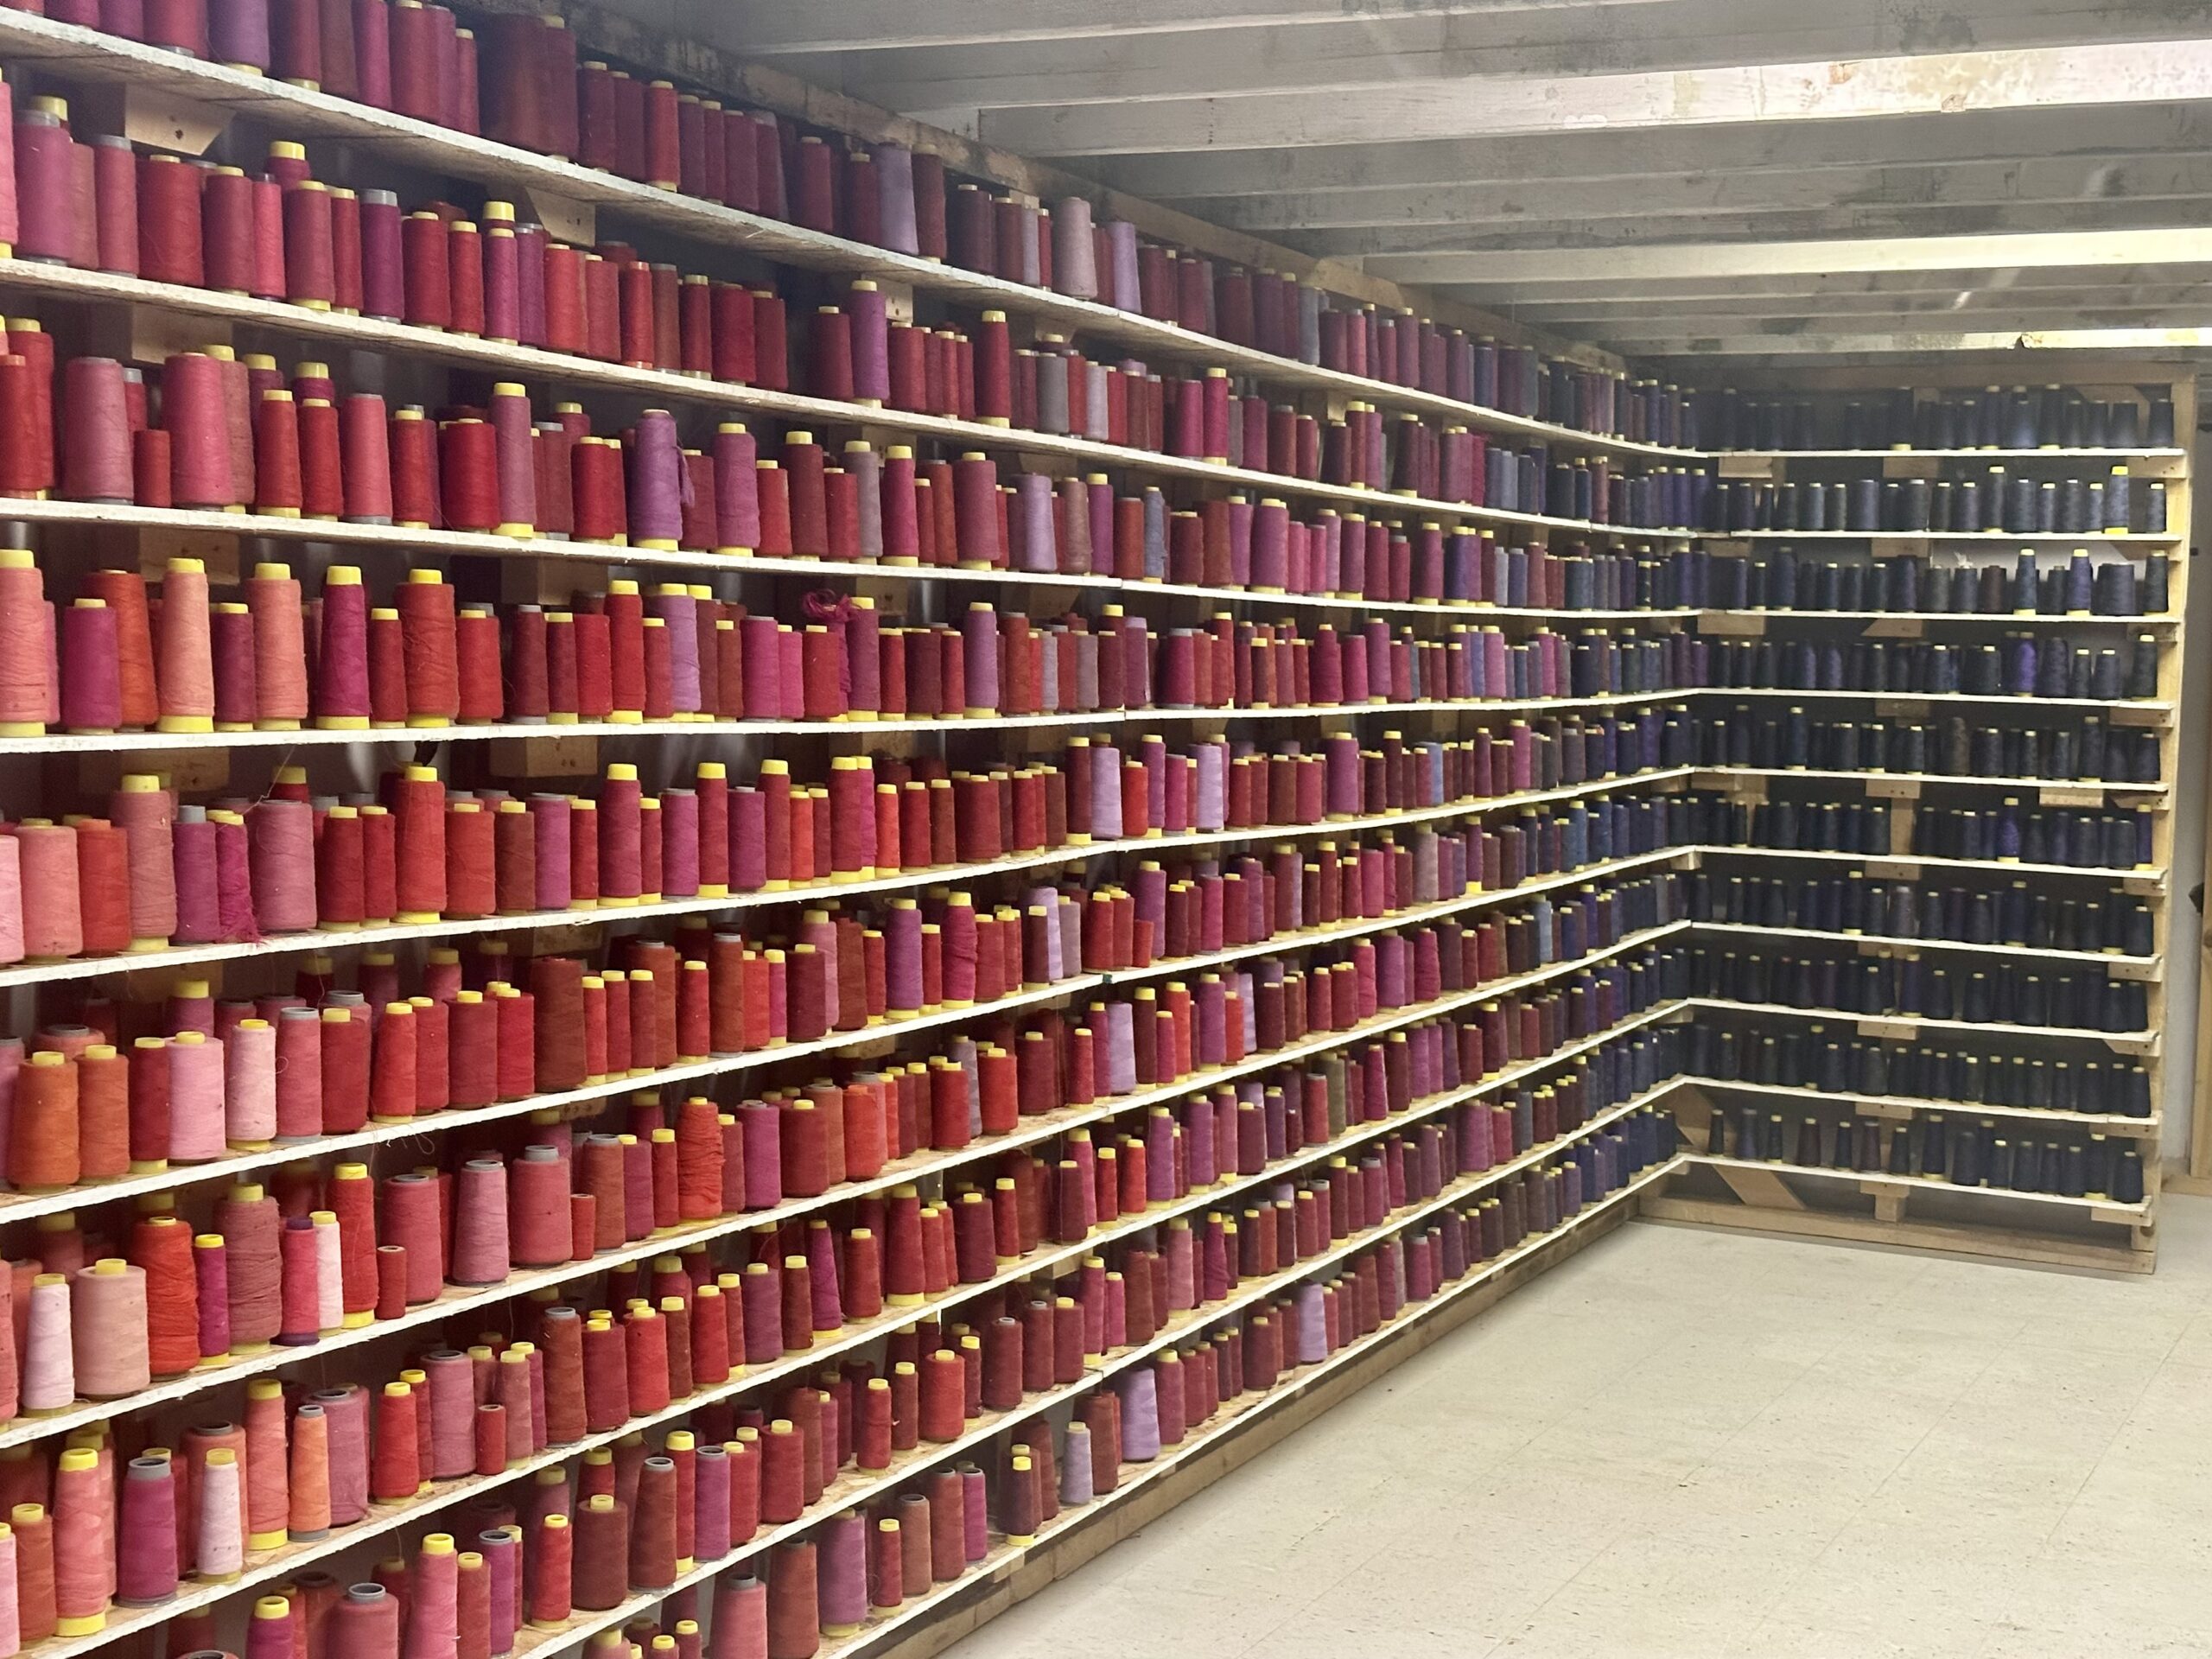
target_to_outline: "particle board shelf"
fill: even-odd
[[[1887,1188],[1905,1192],[1934,1192],[2077,1211],[2099,1222],[2133,1227],[2148,1221],[2150,1202],[2123,1203],[2105,1196],[2077,1197],[1979,1185],[1963,1185],[1942,1178],[1834,1168],[1778,1160],[1748,1160],[1692,1151],[1683,1156],[1689,1166],[1763,1172],[1798,1179],[1855,1183],[1872,1196]]]
[[[1807,767],[1768,767],[1700,764],[1690,768],[1700,785],[1710,779],[1725,785],[1731,779],[1748,779],[1859,783],[1867,793],[1895,798],[1912,798],[1923,786],[1997,788],[2035,796],[2038,804],[2055,806],[2097,805],[2109,800],[2138,799],[2147,807],[2160,810],[2171,789],[2164,783],[2138,783],[2083,779],[2057,779],[1941,773],[1828,770]]]
[[[1535,513],[1423,499],[1408,493],[1311,480],[1197,458],[1177,457],[1093,440],[771,391],[694,375],[609,362],[429,327],[57,265],[0,260],[0,289],[84,303],[136,306],[160,313],[270,330],[356,350],[435,360],[498,376],[621,393],[658,406],[671,404],[761,414],[795,426],[880,429],[997,453],[1042,455],[1153,475],[1230,485],[1263,497],[1298,497],[1358,506],[1374,516],[1450,518],[1622,539],[1687,539],[1695,532],[1687,527],[1636,529]]]
[[[2149,1244],[2154,1224],[2150,1219],[2132,1228],[2129,1245],[2102,1245],[2083,1237],[2005,1226],[1910,1219],[1887,1220],[1853,1211],[1683,1197],[1670,1192],[1645,1198],[1641,1218],[1649,1221],[1891,1248],[2097,1273],[2147,1274],[2155,1269],[2155,1255]],[[1696,1167],[1694,1161],[1684,1160],[1681,1169]]]
[[[1078,862],[1112,854],[1224,847],[1257,840],[1293,841],[1408,826],[1605,794],[1639,782],[1661,782],[1687,775],[1678,770],[1659,770],[1405,811],[1331,818],[1312,824],[1262,826],[1096,841],[987,861],[810,883],[728,895],[626,906],[365,926],[349,931],[320,930],[245,942],[189,945],[143,954],[31,963],[0,970],[0,988],[115,974],[137,974],[275,954],[417,942],[429,944],[465,935],[715,913],[775,905],[814,904],[865,894],[938,886]]]
[[[2026,694],[1873,690],[1855,689],[1710,686],[1699,689],[1712,696],[1727,698],[1874,702],[1879,713],[1908,718],[1913,707],[1999,707],[2026,711],[2089,711],[2114,715],[2113,723],[2134,726],[2164,726],[2172,722],[2174,704],[2158,699],[2049,697]]]
[[[315,729],[184,734],[143,732],[65,734],[8,739],[7,750],[14,753],[143,753],[199,749],[369,747],[384,745],[415,747],[454,743],[591,737],[616,739],[793,736],[868,739],[893,734],[1085,730],[1137,725],[1286,721],[1304,718],[1347,720],[1378,715],[1507,715],[1642,706],[1681,695],[1670,690],[1583,698],[1455,699],[1287,706],[1152,708],[1065,714],[851,718],[822,721],[698,721],[452,724],[338,731]]]
[[[2159,1034],[2158,1031],[2111,1032],[2090,1027],[2028,1025],[1994,1021],[1978,1022],[1896,1013],[1873,1014],[1697,995],[1687,1000],[1696,1007],[1731,1014],[1814,1021],[1831,1021],[1854,1027],[1859,1035],[1913,1040],[1922,1033],[1964,1034],[2025,1040],[2043,1039],[2103,1044],[2115,1052],[2152,1057],[2158,1052]]]
[[[2087,550],[2101,546],[2137,550],[2174,547],[2186,538],[2179,531],[2135,532],[2022,532],[1994,531],[1944,532],[1878,531],[1716,530],[1703,533],[1710,539],[1725,542],[1763,542],[1874,543],[1885,545],[1877,550],[1891,553],[1928,550],[1936,547],[1974,546],[2067,547]]]
[[[2004,960],[2056,962],[2119,969],[2120,978],[2148,978],[2162,971],[2163,958],[2158,956],[2131,956],[2114,951],[2069,950],[1959,941],[1932,938],[1909,938],[1853,931],[1836,931],[1714,919],[1693,922],[1694,932],[1787,942],[1853,945],[1862,954],[1925,951],[1985,956]]]
[[[1485,432],[1533,438],[1592,455],[1620,455],[1671,464],[1700,461],[1701,454],[1587,432],[1279,357],[1101,304],[896,252],[690,197],[304,88],[29,13],[0,17],[0,55],[31,62],[63,78],[112,84],[206,106],[224,118],[244,116],[274,124],[289,138],[320,137],[362,143],[379,154],[518,196],[549,195],[710,247],[739,250],[777,263],[899,283],[959,305],[999,309],[1175,360],[1223,366],[1270,384],[1373,401],[1380,405],[1445,416]]]
[[[1998,626],[2005,629],[2124,627],[2162,633],[2177,632],[2180,619],[2168,612],[2144,616],[2086,613],[2005,612],[2001,613],[1798,609],[1759,607],[1730,611],[1707,607],[1695,613],[1701,629],[1725,633],[1741,633],[1748,624],[1757,624],[1761,633],[1778,624],[1791,621],[1866,623],[1887,626],[1918,626],[1927,624]]]
[[[2163,1120],[2157,1113],[2148,1117],[1950,1100],[1939,1097],[1826,1090],[1814,1088],[1686,1075],[1676,1079],[1676,1084],[1705,1091],[1746,1095],[1847,1109],[1857,1115],[1897,1119],[1927,1114],[2033,1123],[2048,1123],[2155,1141],[2163,1131]]]
[[[1826,861],[1864,865],[1870,878],[1917,881],[1923,868],[2005,874],[2082,878],[2132,884],[2127,890],[2147,896],[2166,892],[2164,874],[2152,865],[2121,867],[2087,866],[2013,860],[1960,858],[1909,853],[1870,854],[1823,849],[1797,849],[1701,842],[1697,845],[1700,859],[1739,858],[1780,861]]]

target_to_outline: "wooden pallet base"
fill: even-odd
[[[1867,1243],[2049,1266],[2116,1273],[2150,1274],[2156,1258],[2149,1250],[2120,1246],[2105,1247],[2010,1229],[1972,1227],[1860,1216],[1834,1211],[1658,1195],[1644,1199],[1642,1214],[1647,1219],[1787,1236]]]
[[[878,1647],[855,1647],[840,1659],[930,1659],[995,1618],[1067,1576],[1187,1499],[1277,1444],[1543,1272],[1554,1268],[1622,1224],[1645,1198],[1591,1217],[1427,1319],[1410,1324],[1342,1370],[1329,1374],[1295,1398],[1228,1425],[1214,1446],[1121,1504],[1105,1506],[1021,1560],[1003,1575],[980,1577],[969,1592],[950,1599],[940,1613]]]

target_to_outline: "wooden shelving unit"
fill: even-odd
[[[188,1580],[158,1605],[113,1609],[103,1629],[38,1642],[31,1659],[130,1649],[188,1614],[245,1606],[310,1567],[360,1576],[479,1501],[709,1407],[774,1403],[778,1390],[865,1353],[921,1317],[958,1319],[999,1298],[1053,1289],[1107,1246],[1227,1211],[1475,1103],[1510,1101],[1612,1046],[1700,1019],[1828,1020],[1866,1038],[1969,1041],[1979,1033],[2143,1057],[2158,1100],[2186,559],[2176,556],[2168,611],[2147,618],[1591,609],[1376,601],[1055,572],[861,564],[43,499],[0,505],[10,540],[81,561],[92,556],[155,569],[189,551],[234,582],[259,550],[311,561],[466,567],[506,600],[536,602],[617,571],[668,569],[788,618],[811,585],[830,583],[940,617],[957,595],[982,593],[1014,609],[1142,605],[1154,620],[1185,624],[1230,608],[1384,619],[1427,638],[1454,626],[1782,636],[1802,626],[1892,638],[1929,628],[2148,632],[2160,642],[2155,697],[2117,704],[2090,700],[1698,687],[1618,695],[1046,715],[53,736],[0,746],[7,805],[44,804],[118,770],[173,772],[199,794],[281,764],[346,766],[372,779],[400,747],[506,781],[593,774],[608,757],[904,756],[972,736],[1017,758],[1096,732],[1225,734],[1266,747],[1307,734],[1296,721],[1454,737],[1544,715],[1700,714],[1736,702],[1843,704],[1853,717],[1924,719],[1940,710],[2104,715],[2156,732],[2163,760],[2155,785],[1668,765],[1587,782],[1314,823],[1105,839],[969,864],[874,872],[775,891],[285,936],[0,969],[0,1001],[16,1030],[95,983],[136,1001],[184,984],[261,989],[333,952],[424,950],[465,939],[586,949],[633,922],[741,918],[874,895],[1072,874],[1095,887],[1164,854],[1304,848],[1366,833],[1507,819],[1541,808],[1707,789],[1754,800],[1773,791],[1853,791],[1891,804],[1894,847],[1909,846],[1923,791],[1982,800],[1999,790],[2050,806],[2142,805],[2155,810],[2152,858],[2139,868],[1676,845],[1138,969],[1074,972],[979,1006],[932,1006],[820,1038],[45,1192],[0,1193],[0,1224],[21,1230],[346,1156],[381,1172],[463,1143],[513,1147],[531,1122],[579,1122],[645,1091],[671,1097],[748,1072],[848,1070],[1129,986],[1175,982],[1261,957],[1352,946],[1378,933],[1531,909],[1607,879],[1656,879],[1707,861],[1756,861],[1890,879],[2098,883],[2145,899],[2158,912],[2154,954],[2141,957],[1690,922],[1671,914],[1611,944],[1183,1077],[1023,1119],[955,1150],[925,1149],[817,1195],[672,1227],[559,1267],[527,1269],[303,1344],[239,1356],[118,1398],[0,1423],[0,1452],[181,1409],[226,1411],[250,1376],[312,1385],[369,1373],[464,1317],[503,1329],[537,1300],[598,1294],[615,1272],[918,1185],[935,1197],[986,1174],[995,1159],[1714,937],[1751,950],[1909,951],[2108,968],[2145,982],[2151,1016],[2142,1031],[2004,1027],[1656,995],[1540,1055],[1054,1242],[727,1381],[492,1472],[437,1481],[323,1537],[253,1553],[236,1580]],[[2160,1116],[2045,1112],[1667,1075],[1586,1121],[1087,1360],[1073,1378],[903,1453],[889,1468],[844,1473],[799,1517],[684,1571],[676,1589],[762,1562],[839,1511],[880,1499],[924,1471],[971,1458],[994,1469],[1015,1435],[1063,1425],[1069,1410],[1141,1364],[1230,1331],[1281,1299],[1635,1122],[1670,1109],[1689,1148],[1664,1152],[1556,1225],[1437,1287],[1371,1333],[1227,1406],[1117,1488],[825,1645],[828,1655],[925,1638],[995,1605],[1016,1572],[1074,1558],[1192,1489],[1630,1213],[2145,1272],[2153,1262]],[[18,11],[0,11],[0,62],[103,97],[128,114],[311,140],[387,165],[500,191],[587,245],[602,230],[644,233],[725,263],[734,260],[877,280],[903,303],[1001,309],[1020,320],[1160,361],[1222,368],[1316,415],[1340,414],[1350,401],[1618,466],[1703,471],[1717,461],[1285,359],[1096,303],[893,253]],[[84,340],[124,343],[145,362],[215,335],[385,359],[422,374],[518,377],[626,411],[646,404],[761,418],[832,437],[976,448],[1039,472],[1106,472],[1173,486],[1193,499],[1235,493],[1356,511],[1376,518],[1495,531],[1500,541],[1686,549],[1696,534],[1463,505],[493,343],[462,334],[22,261],[0,263],[11,310],[51,308]],[[1960,1186],[1937,1179],[1718,1156],[1705,1136],[1713,1103],[1732,1092],[1889,1122],[1941,1111],[2110,1135],[2145,1152],[2142,1204]],[[1955,545],[2185,550],[2190,531],[2187,458],[2180,450],[2027,452],[2042,460],[2137,461],[2167,486],[2170,528],[2157,536],[2022,537],[1759,533],[1701,538],[1722,556],[1776,542],[1856,543],[1874,557]],[[523,1633],[517,1653],[559,1655],[649,1611],[669,1591]],[[1875,458],[1844,451],[1718,458],[1725,476]],[[1879,453],[1884,473],[2005,458],[2006,451]],[[2212,1173],[2212,1090],[2200,1090],[2198,1154]],[[2194,430],[2193,383],[2173,382],[2178,424]]]
[[[2050,1113],[1955,1103],[1836,1095],[1792,1086],[1685,1079],[1675,1108],[1693,1147],[1688,1172],[1653,1211],[1679,1220],[2145,1272],[2155,1260],[2167,967],[2173,944],[2173,815],[2166,810],[2178,773],[2181,650],[2189,581],[2191,504],[2189,452],[2172,448],[2129,450],[1732,451],[1715,457],[1723,478],[1776,480],[1862,476],[1934,478],[2002,461],[2117,464],[2165,486],[2167,528],[2157,535],[1737,531],[1706,537],[1701,545],[1717,557],[1800,543],[1880,556],[1976,549],[2170,553],[2170,606],[2160,616],[1932,615],[1774,610],[1707,613],[1698,626],[1715,634],[1844,640],[1985,626],[2094,643],[2148,632],[2160,642],[2156,698],[2136,704],[1902,695],[1873,700],[1876,714],[1913,719],[1955,706],[2038,717],[2101,709],[2112,723],[2158,731],[2160,780],[2154,785],[1763,768],[1696,768],[1692,785],[1750,802],[1784,794],[1830,798],[1839,791],[1889,803],[1892,853],[1885,856],[1741,847],[1701,849],[1707,868],[1752,865],[1770,874],[1795,864],[1809,877],[1847,866],[1885,880],[1965,885],[2016,880],[2079,896],[2088,884],[2139,897],[2154,909],[2154,954],[2136,957],[1702,923],[1692,931],[1791,954],[1915,955],[2107,969],[2147,986],[2148,1028],[2128,1034],[2070,1027],[2026,1028],[1700,1000],[1704,1017],[1818,1021],[1892,1043],[2027,1039],[2139,1058],[2149,1074],[2152,1116]],[[2127,1136],[2143,1146],[2146,1196],[2140,1206],[2069,1200],[2042,1194],[1958,1188],[1948,1182],[1710,1156],[1705,1122],[1717,1100],[1750,1095],[1896,1122],[1925,1112]],[[2126,870],[1922,857],[1911,853],[1913,815],[1930,798],[1984,806],[1996,789],[2038,806],[2147,808],[2152,828],[2150,861]],[[2178,433],[2196,430],[2195,378],[2154,366],[2052,364],[2052,373],[2101,398],[2171,393]],[[2200,1026],[2195,1159],[2212,1175],[2211,1039]],[[1879,369],[1813,369],[1791,379],[1794,393],[1862,391],[1881,385]],[[1841,702],[1850,693],[1713,690],[1712,699]],[[1961,387],[1987,380],[1969,365],[1957,369]]]

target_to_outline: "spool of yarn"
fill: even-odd
[[[140,1218],[133,1231],[130,1258],[143,1274],[147,1304],[146,1322],[149,1371],[156,1376],[180,1376],[192,1370],[201,1358],[197,1282],[189,1226],[173,1215]]]
[[[154,774],[125,774],[109,801],[108,817],[125,835],[129,874],[131,951],[143,953],[167,948],[176,931],[178,917],[175,867],[174,828],[177,807],[175,797]]]
[[[43,1504],[22,1503],[11,1510],[9,1522],[14,1544],[16,1576],[16,1605],[20,1637],[26,1642],[41,1641],[57,1633],[55,1568],[52,1520]]]
[[[435,1532],[423,1538],[412,1564],[405,1606],[406,1631],[403,1654],[405,1659],[442,1659],[458,1651],[460,1558],[452,1535]]]
[[[177,1491],[171,1456],[164,1451],[132,1459],[127,1465],[121,1493],[116,1554],[118,1567],[117,1599],[126,1606],[156,1605],[175,1593],[179,1580]]]
[[[282,1262],[278,1241],[283,1224],[276,1200],[256,1184],[239,1184],[216,1204],[215,1222],[225,1242],[224,1252],[228,1292],[228,1330],[232,1351],[251,1353],[265,1350],[280,1333],[283,1322]]]
[[[213,731],[215,703],[211,635],[208,582],[204,563],[197,558],[172,557],[166,567],[155,639],[160,717],[157,728],[167,733],[206,733]]]
[[[42,736],[47,730],[47,716],[58,692],[53,669],[53,632],[47,619],[47,584],[28,549],[0,549],[0,736]]]
[[[118,1400],[144,1390],[151,1382],[148,1322],[147,1276],[143,1269],[117,1258],[104,1258],[72,1275],[72,1327],[76,1389],[86,1399]]]
[[[394,1659],[401,1651],[401,1611],[399,1599],[378,1583],[352,1585],[333,1607],[324,1628],[327,1659]]]
[[[79,1140],[80,1091],[78,1065],[66,1055],[48,1049],[34,1053],[14,1074],[7,1171],[10,1182],[20,1190],[34,1192],[63,1191],[75,1185],[80,1173]]]
[[[511,1271],[507,1204],[507,1171],[495,1156],[468,1160],[459,1173],[454,1192],[453,1261],[448,1274],[454,1283],[464,1285],[491,1285],[504,1281]]]
[[[226,1446],[210,1450],[196,1474],[197,1520],[195,1576],[205,1582],[231,1582],[239,1577],[244,1566],[245,1541],[241,1474],[237,1452]]]

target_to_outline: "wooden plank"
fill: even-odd
[[[1961,271],[2057,266],[2074,267],[2146,266],[2212,262],[2212,231],[2177,226],[2164,229],[1887,237],[1794,241],[1713,242],[1592,249],[1460,251],[1382,255],[1370,262],[1401,282],[1481,284],[1544,283],[1556,276],[1582,282],[1641,283],[1650,279],[1745,277],[1849,272]],[[1961,349],[1994,350],[1994,344]]]
[[[1359,146],[1259,150],[1189,150],[1102,159],[1094,167],[1114,184],[1154,199],[1196,204],[1192,210],[1211,214],[1217,203],[1283,193],[1332,193],[1484,183],[1519,185],[1676,175],[1715,175],[1795,172],[1820,173],[1840,182],[1859,168],[1888,176],[1895,170],[1989,163],[2018,168],[2024,158],[2075,158],[2107,167],[2136,156],[2201,150],[2212,140],[2212,118],[2197,107],[2141,105],[2095,109],[1991,111],[1967,123],[1940,115],[1901,117],[1877,122],[1749,123],[1724,132],[1700,130],[1618,131],[1604,127],[1556,130],[1527,137],[1434,139],[1394,144],[1386,153]],[[1561,298],[1581,291],[1571,283]]]
[[[1769,1171],[1740,1168],[1733,1166],[1715,1166],[1716,1173],[1745,1205],[1763,1210],[1797,1211],[1805,1208],[1803,1201],[1789,1188],[1779,1175]]]
[[[1694,71],[1638,71],[1553,77],[1463,77],[1370,86],[1357,98],[1318,98],[1296,91],[1230,98],[1147,99],[985,111],[980,125],[986,141],[1025,154],[1061,157],[1205,147],[1230,149],[1402,143],[1420,139],[1538,133],[1601,122],[1617,130],[1807,120],[1875,119],[1908,115],[2191,102],[2212,97],[2212,41],[2116,42],[1723,67]]]
[[[1900,1248],[2107,1272],[2148,1273],[2153,1269],[2150,1257],[2133,1249],[2106,1248],[2012,1230],[1916,1222],[1879,1223],[1870,1217],[1822,1211],[1783,1211],[1750,1209],[1720,1201],[1679,1198],[1670,1194],[1644,1198],[1641,1215],[1645,1219]]]

